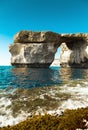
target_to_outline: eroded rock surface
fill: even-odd
[[[49,67],[52,63],[54,59],[56,51],[57,51],[58,47],[61,47],[60,60],[60,65],[63,67],[75,67],[88,68],[88,34],[84,34],[80,33],[76,34],[59,34],[51,32],[41,32],[23,31],[19,31],[14,37],[14,43],[10,45],[9,50],[11,54],[11,64],[18,67]]]
[[[9,50],[12,56],[11,59],[11,64],[18,67],[49,67],[52,62],[53,62],[55,54],[59,45],[61,44],[60,39],[60,35],[52,32],[38,32],[26,31],[22,31],[18,33],[14,36],[14,44],[10,45]]]
[[[60,41],[58,40],[60,37],[60,35],[59,34],[48,31],[46,32],[40,32],[26,31],[21,31],[17,33],[14,37],[14,43],[45,43],[52,42],[50,43],[55,42]]]
[[[63,67],[67,67],[71,66],[69,67],[84,68],[88,68],[88,34],[71,34],[67,35],[68,34],[62,36],[62,38],[64,43],[61,44],[61,48],[60,61],[60,65]]]

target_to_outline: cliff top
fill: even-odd
[[[23,30],[25,31],[21,31],[15,34],[14,37],[14,43],[50,43],[48,42],[53,43],[54,42],[58,43],[62,42],[61,43],[65,41],[70,42],[77,41],[75,42],[80,41],[85,41],[85,39],[88,40],[88,33],[82,33],[68,34],[59,34],[54,32],[48,31],[44,32],[44,31],[35,32],[31,31],[27,31]]]

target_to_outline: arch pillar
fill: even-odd
[[[88,68],[88,43],[87,34],[78,34],[80,35],[74,34],[75,35],[71,34],[73,35],[67,35],[67,38],[66,36],[63,38],[65,42],[61,44],[61,48],[60,59],[60,63],[61,67],[66,67],[81,68]],[[68,39],[65,39],[66,38]]]

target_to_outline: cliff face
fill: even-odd
[[[88,68],[88,34],[59,34],[51,32],[39,32],[25,31],[21,31],[15,35],[14,38],[14,43],[9,46],[9,50],[12,56],[11,57],[11,64],[17,67],[49,67],[52,63],[54,59],[56,51],[57,51],[58,47],[61,47],[60,59],[60,65],[63,67],[75,67]]]
[[[51,32],[42,32],[22,31],[18,33],[14,36],[14,44],[10,45],[9,50],[12,56],[11,59],[11,64],[18,67],[49,67],[52,62],[53,62],[55,53],[56,53],[57,49],[57,48],[60,44],[61,43],[60,40],[60,36],[58,34]]]
[[[88,68],[88,34],[71,34],[67,35],[63,35],[62,38],[64,43],[61,44],[61,48],[60,61],[60,65],[63,67],[69,67]]]

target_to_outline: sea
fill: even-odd
[[[83,69],[65,68],[57,67],[53,66],[49,68],[17,68],[10,66],[0,66],[0,127],[6,126],[9,125],[14,125],[24,120],[33,116],[34,115],[42,114],[43,115],[46,113],[53,115],[60,115],[67,109],[75,109],[88,106],[88,69]]]

